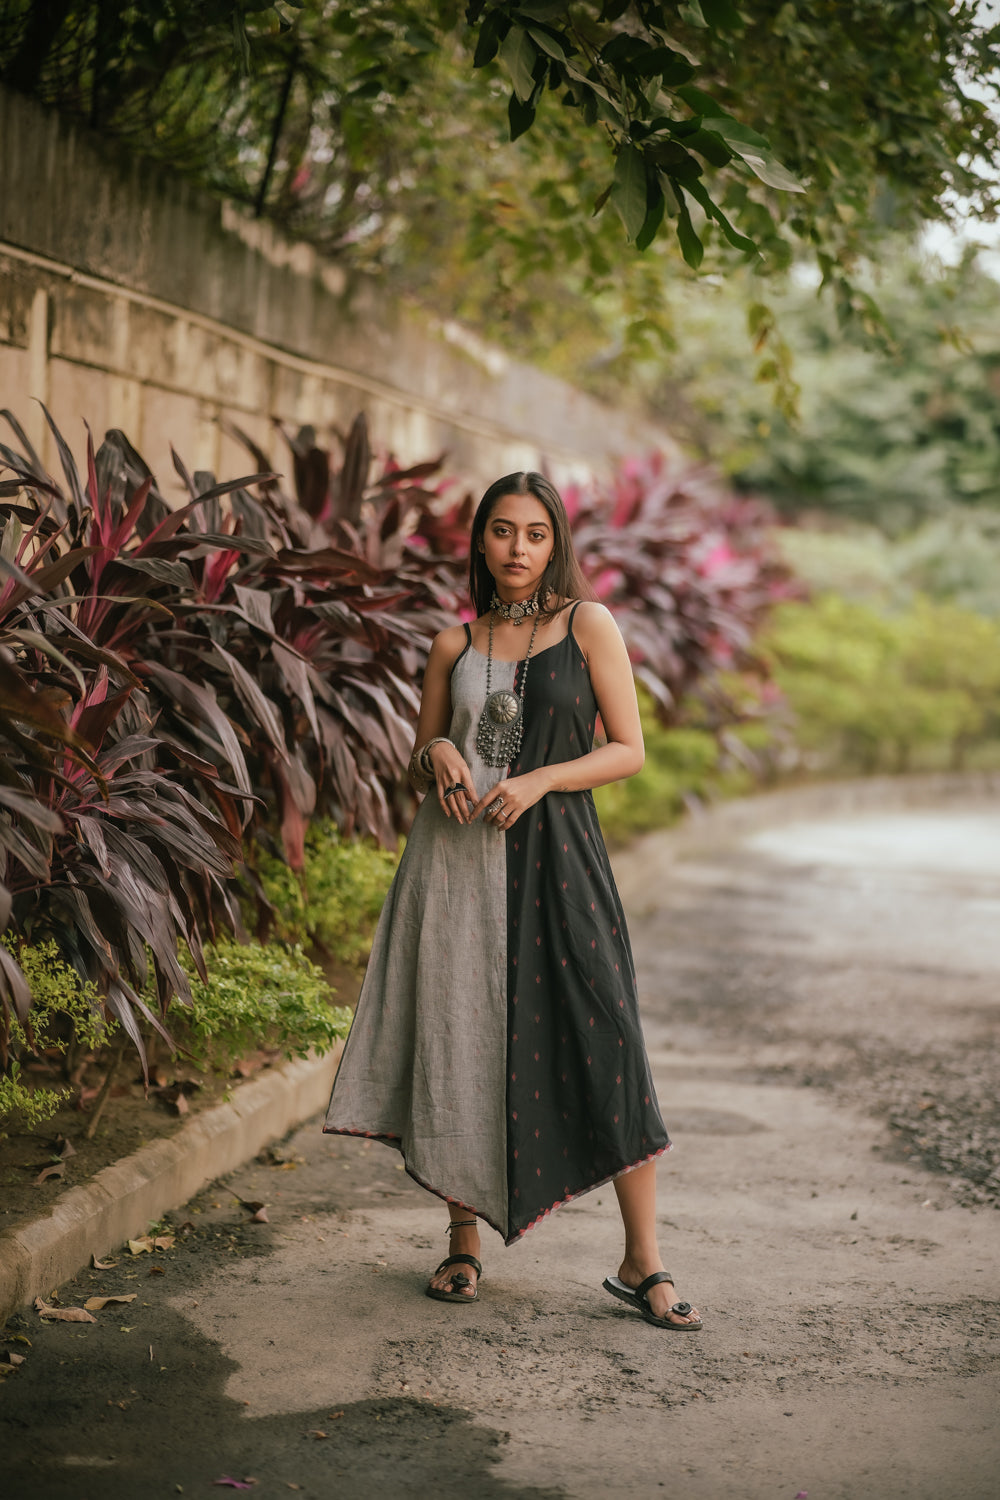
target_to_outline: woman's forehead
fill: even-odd
[[[551,531],[551,521],[546,507],[533,495],[512,494],[499,497],[492,507],[489,517],[490,522],[501,519],[522,525],[542,524]]]

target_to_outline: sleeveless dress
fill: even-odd
[[[419,809],[380,919],[360,998],[333,1091],[324,1131],[379,1138],[400,1150],[408,1173],[423,1186],[486,1220],[511,1244],[556,1207],[670,1149],[659,1111],[640,1027],[634,970],[626,926],[590,791],[550,792],[506,831],[481,820],[467,827],[445,817],[432,790]],[[572,632],[573,609],[566,638],[532,656],[525,686],[523,741],[511,775],[577,758],[591,750],[598,710],[586,662]],[[466,646],[452,669],[450,737],[466,759],[479,797],[505,775],[503,769],[485,765],[475,750],[476,731],[486,695],[486,658],[473,647],[468,625]],[[490,689],[518,688],[524,663],[493,660]]]

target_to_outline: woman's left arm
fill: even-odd
[[[573,635],[587,658],[590,676],[607,739],[605,744],[573,760],[549,765],[499,782],[482,798],[472,814],[473,819],[498,799],[503,797],[504,827],[512,826],[518,816],[549,792],[588,790],[637,774],[644,762],[643,737],[631,665],[618,625],[605,606],[585,601],[577,608],[573,626]],[[486,815],[487,820],[499,820],[499,814]]]

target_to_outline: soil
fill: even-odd
[[[0,1138],[0,1229],[7,1229],[49,1210],[67,1190],[89,1180],[105,1167],[149,1143],[176,1134],[188,1119],[234,1095],[241,1085],[282,1060],[275,1051],[253,1051],[224,1072],[199,1071],[182,1060],[150,1061],[150,1088],[145,1085],[137,1054],[126,1052],[91,1140],[86,1135],[97,1093],[106,1078],[105,1058],[90,1059],[79,1073],[71,1096],[50,1119],[31,1132],[18,1130],[16,1120]],[[354,971],[328,963],[325,967],[340,1004],[354,1005],[361,982]],[[64,1085],[56,1060],[29,1065],[29,1075],[37,1083],[54,1089]],[[38,1182],[40,1174],[53,1167],[60,1169]]]
[[[659,1228],[678,1291],[701,1308],[704,1332],[672,1335],[650,1327],[600,1289],[621,1258],[620,1222],[608,1188],[568,1205],[509,1250],[485,1233],[480,1301],[460,1308],[423,1297],[427,1274],[446,1252],[442,1206],[405,1177],[397,1154],[372,1140],[324,1137],[317,1119],[171,1216],[174,1244],[85,1272],[58,1292],[63,1308],[113,1292],[137,1298],[94,1313],[95,1324],[47,1323],[30,1311],[11,1321],[2,1348],[24,1356],[0,1395],[4,1488],[13,1500],[114,1500],[216,1492],[235,1483],[262,1497],[486,1496],[488,1500],[721,1500],[859,1500],[994,1500],[999,1459],[1000,1333],[996,1211],[987,1200],[1000,1006],[1000,815],[988,807],[780,828],[678,862],[667,840],[649,839],[616,861],[633,937],[654,1080],[676,1148],[661,1162]],[[268,1222],[252,1222],[247,1203],[266,1203]]]

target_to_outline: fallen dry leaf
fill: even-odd
[[[225,1476],[213,1482],[213,1486],[222,1486],[240,1490],[249,1490],[257,1481],[253,1479],[241,1481],[228,1476]]]
[[[3,1358],[10,1366],[19,1366],[25,1362],[26,1356],[19,1355],[13,1351],[8,1350],[3,1352]]]
[[[165,1268],[158,1265],[151,1265],[147,1273],[150,1277],[155,1276],[162,1276],[166,1274]]]
[[[189,1111],[189,1105],[184,1091],[178,1084],[166,1089],[158,1091],[157,1096],[163,1105],[177,1115],[184,1115]]]
[[[266,1207],[262,1206],[257,1211],[253,1213],[251,1222],[262,1223],[269,1223],[269,1218]]]
[[[98,1321],[90,1313],[79,1307],[61,1308],[55,1308],[45,1303],[39,1296],[34,1303],[34,1307],[41,1317],[62,1321],[94,1323]]]
[[[97,1296],[89,1298],[84,1304],[84,1308],[89,1311],[96,1312],[111,1304],[127,1304],[137,1299],[137,1293],[119,1295]]]
[[[171,1235],[155,1236],[145,1235],[137,1238],[128,1240],[127,1245],[131,1254],[136,1255],[143,1253],[151,1253],[155,1250],[168,1250],[172,1248],[175,1242],[175,1236]]]
[[[60,1134],[55,1138],[54,1147],[58,1155],[64,1160],[68,1159],[76,1154],[75,1149],[70,1141],[64,1136]]]
[[[104,1262],[97,1259],[96,1256],[92,1256],[91,1264],[93,1269],[97,1269],[102,1270],[115,1268],[117,1264],[116,1260]]]
[[[306,1435],[310,1436],[317,1440],[327,1439],[328,1435],[325,1431],[320,1430],[309,1430]]]
[[[59,1178],[63,1177],[64,1171],[64,1163],[61,1161],[43,1168],[33,1180],[34,1185],[40,1184],[51,1178]]]

